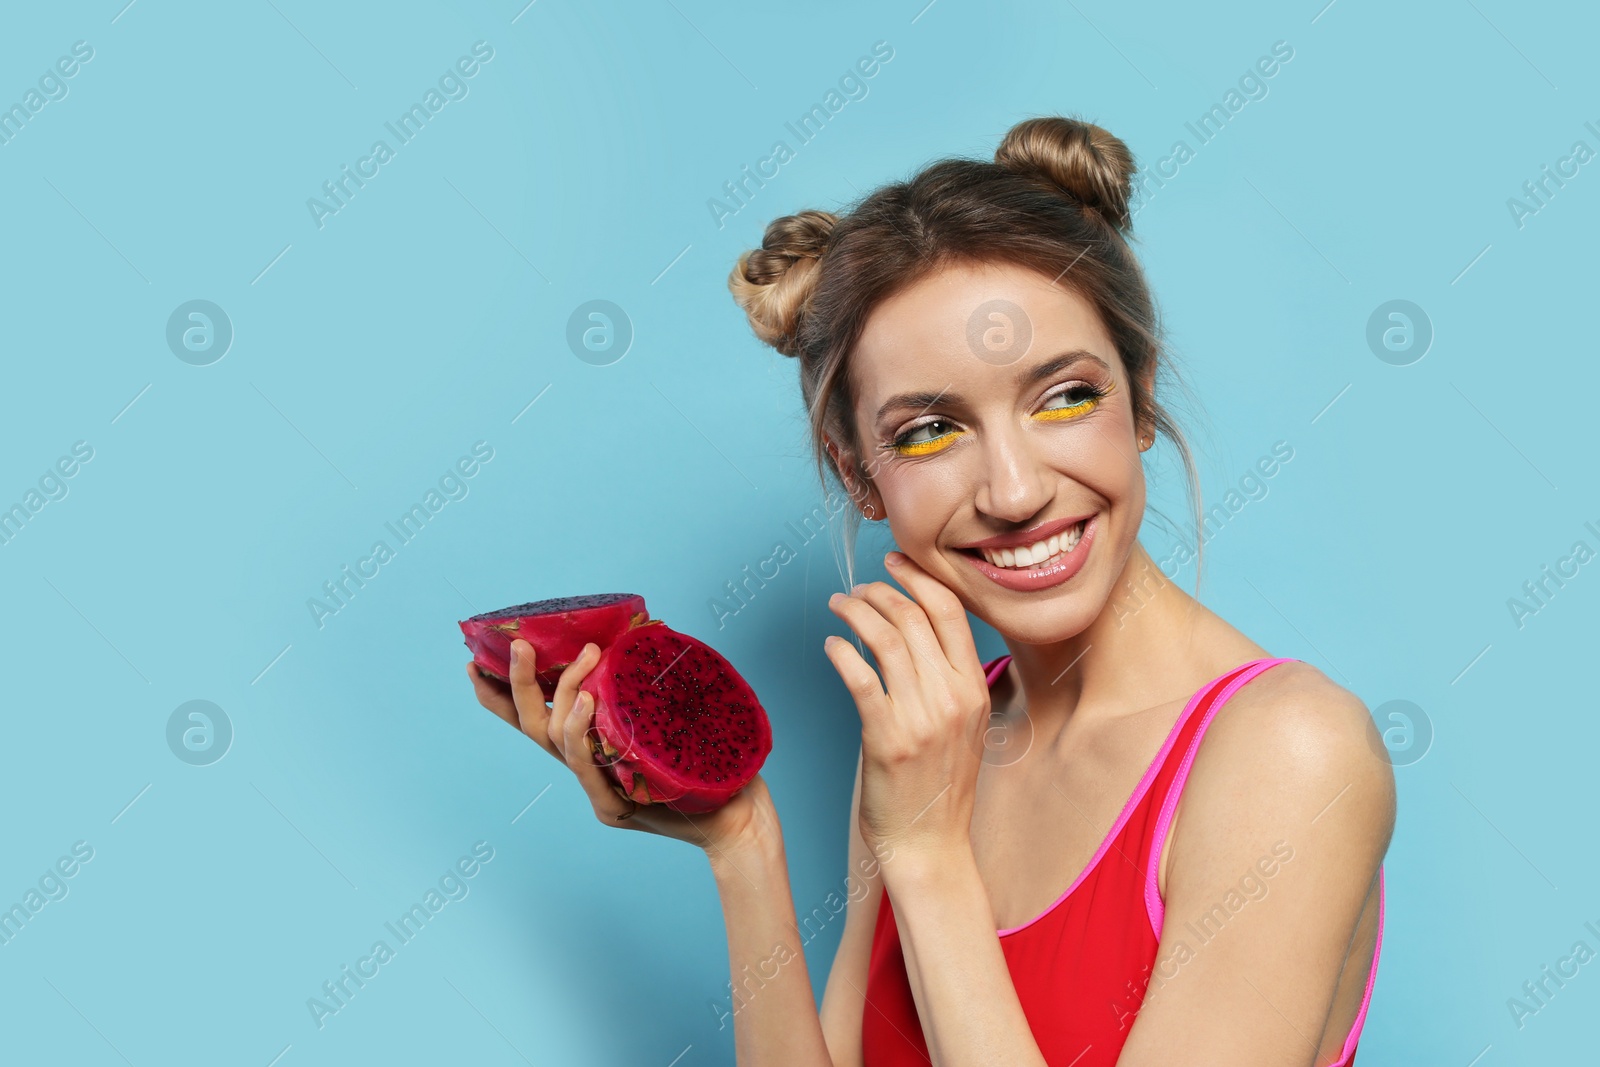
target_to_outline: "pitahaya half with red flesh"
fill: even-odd
[[[603,650],[622,633],[649,620],[644,599],[636,594],[615,593],[547,599],[480,614],[458,623],[480,671],[503,681],[509,681],[510,643],[518,637],[528,641],[535,651],[536,676],[546,702],[553,700],[555,688],[563,669],[579,656],[587,643],[593,642]]]
[[[596,761],[638,803],[660,803],[682,813],[705,813],[723,806],[758,773],[772,746],[770,723],[753,690],[725,658],[703,643],[654,620],[626,630],[604,647],[600,660],[580,684],[580,691],[591,693],[595,705],[590,740]]]

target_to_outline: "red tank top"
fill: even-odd
[[[1160,849],[1205,730],[1219,708],[1248,680],[1288,658],[1266,658],[1249,662],[1209,682],[1192,697],[1084,871],[1046,911],[1016,927],[997,931],[1016,992],[1045,1061],[1055,1067],[1109,1067],[1117,1061],[1143,1000],[1157,957],[1165,907],[1156,886]],[[906,970],[887,889],[880,904],[870,955],[863,1019],[863,1060],[866,1067],[925,1067],[930,1061]],[[1383,872],[1380,864],[1378,934],[1361,1004],[1334,1067],[1351,1067],[1373,989],[1383,930]],[[1007,655],[985,665],[990,687],[1011,660]],[[1219,931],[1186,926],[1191,949]],[[1129,858],[1130,862],[1101,862],[1107,854]],[[1175,966],[1170,951],[1160,962],[1163,969]]]

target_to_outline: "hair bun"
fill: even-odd
[[[1125,233],[1132,227],[1129,207],[1136,164],[1125,142],[1098,125],[1067,117],[1051,116],[1024,120],[1010,129],[995,152],[995,163],[1012,171],[1037,177],[1051,183],[1096,212],[1117,231]]]
[[[773,220],[765,229],[761,247],[742,253],[729,275],[728,286],[737,304],[744,310],[757,337],[786,356],[798,355],[797,333],[801,316],[814,288],[817,263],[825,250],[839,216],[819,210],[807,210]]]

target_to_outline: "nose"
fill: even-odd
[[[1048,469],[1030,450],[1019,428],[1011,427],[998,432],[992,431],[983,436],[981,449],[982,469],[975,499],[976,506],[980,512],[1007,524],[1021,524],[1034,517],[1049,503],[1053,492],[1053,482]]]

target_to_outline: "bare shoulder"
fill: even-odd
[[[1362,699],[1327,676],[1321,669],[1301,660],[1287,660],[1260,672],[1231,696],[1212,725],[1211,732],[1220,735],[1230,732],[1265,730],[1285,743],[1320,741],[1337,747],[1366,746],[1371,717]]]
[[[1191,815],[1204,819],[1204,810],[1235,826],[1272,823],[1281,830],[1316,825],[1320,831],[1380,860],[1392,835],[1395,812],[1394,776],[1379,733],[1363,700],[1312,665],[1295,659],[1266,669],[1237,690],[1217,712],[1196,755],[1184,799]]]
[[[1202,1048],[1205,1063],[1307,1063],[1305,1044],[1320,1035],[1315,1062],[1331,1063],[1356,1016],[1378,934],[1380,866],[1388,847],[1394,820],[1394,775],[1364,702],[1313,666],[1291,660],[1273,665],[1240,687],[1215,712],[1195,753],[1172,827],[1166,883],[1161,892],[1167,921],[1160,927],[1159,982],[1152,982],[1119,1064],[1166,1064],[1173,1048]]]

